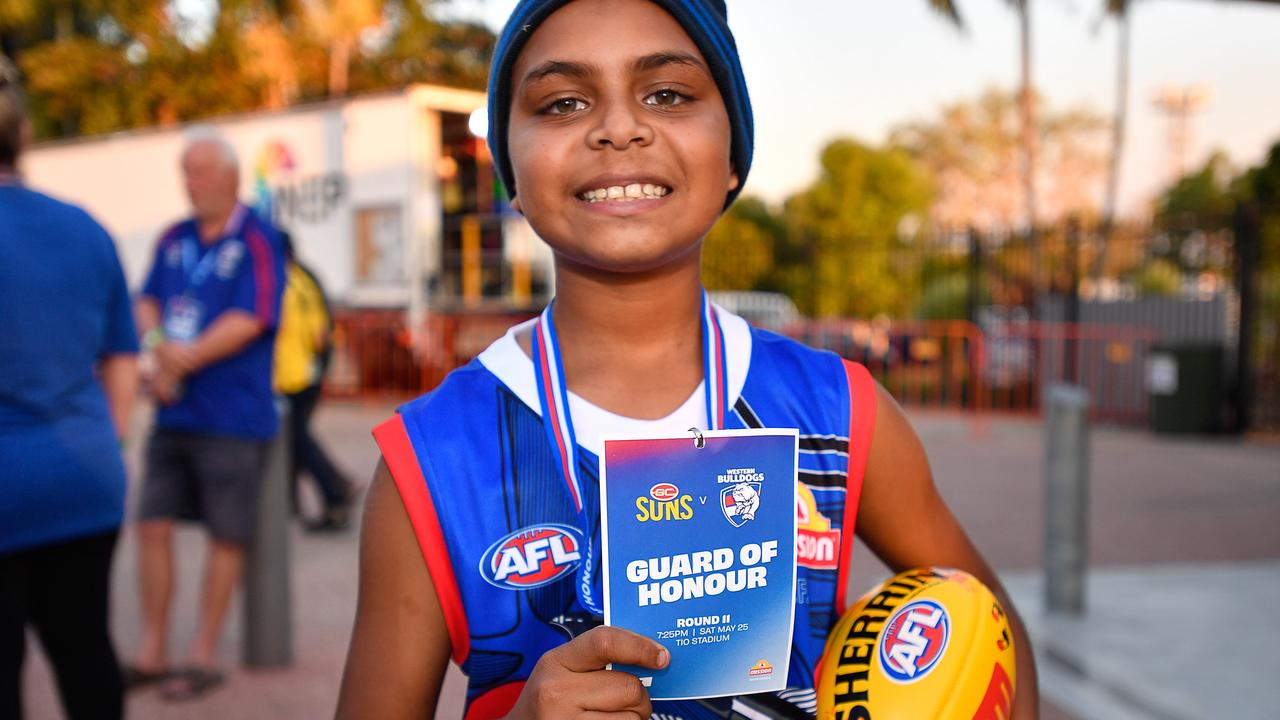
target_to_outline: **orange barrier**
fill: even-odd
[[[428,314],[415,334],[406,323],[406,313],[401,310],[350,310],[335,313],[333,337],[333,356],[326,380],[325,393],[332,397],[363,399],[413,397],[434,388],[450,371],[468,362],[511,325],[528,318],[532,314],[507,312],[450,314]]]
[[[782,328],[785,335],[866,365],[873,375],[904,407],[961,411],[973,416],[977,433],[987,413],[1039,414],[1043,389],[1055,382],[1075,382],[1090,392],[1092,418],[1113,423],[1145,426],[1149,417],[1144,364],[1158,333],[1146,327],[1027,322],[998,324],[985,331],[968,321],[907,321],[834,319],[801,321]],[[363,310],[340,312],[335,319],[333,359],[325,387],[329,396],[361,399],[414,397],[435,387],[449,371],[468,362],[511,325],[533,316],[529,313],[489,313],[429,314],[413,333],[406,324],[404,311]]]

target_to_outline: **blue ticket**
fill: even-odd
[[[654,700],[712,697],[772,691],[786,688],[794,619],[798,434],[795,429],[705,431],[701,449],[690,435],[676,438],[606,439],[601,465],[602,523],[605,623],[638,632],[663,644],[671,654],[670,664],[662,671],[619,665],[614,667],[640,676]]]

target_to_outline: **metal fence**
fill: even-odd
[[[903,405],[916,409],[963,411],[979,417],[989,413],[1037,415],[1042,409],[1042,389],[1055,382],[1071,380],[1087,388],[1095,399],[1092,409],[1094,420],[1145,427],[1148,417],[1144,366],[1151,347],[1161,336],[1149,327],[1119,325],[1102,326],[1028,322],[1004,322],[985,329],[967,321],[870,321],[841,319],[796,321],[779,330],[794,339],[866,365],[876,379]],[[468,362],[511,324],[529,318],[530,314],[484,313],[428,316],[414,334],[407,325],[403,313],[386,311],[341,312],[336,322],[334,358],[325,387],[330,396],[350,398],[406,398],[426,392],[440,382],[449,371]]]

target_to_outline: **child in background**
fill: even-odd
[[[431,717],[450,657],[468,674],[466,717],[725,717],[734,700],[651,702],[636,676],[604,669],[611,661],[659,669],[669,662],[661,645],[626,630],[600,626],[598,459],[605,435],[670,435],[694,427],[783,427],[800,429],[799,497],[841,537],[837,561],[799,555],[794,636],[787,689],[777,696],[806,712],[814,708],[814,670],[828,631],[843,611],[854,531],[893,571],[934,564],[967,570],[992,588],[1009,610],[1020,653],[1015,718],[1036,717],[1037,690],[1029,641],[1001,585],[938,495],[921,444],[898,406],[861,366],[758,329],[707,302],[700,275],[700,243],[738,193],[750,167],[753,141],[750,102],[722,0],[526,0],[519,3],[498,42],[490,78],[490,148],[513,203],[555,253],[556,298],[538,320],[519,325],[431,393],[406,405],[374,433],[384,456],[370,491],[362,534],[359,606],[337,714],[343,718]],[[519,586],[491,572],[485,550],[549,523],[578,528],[586,542],[572,567],[539,567]],[[544,421],[568,426],[569,447],[554,447]],[[568,388],[562,412],[548,413],[559,382]]]

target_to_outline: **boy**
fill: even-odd
[[[732,701],[652,703],[635,675],[603,670],[610,661],[661,669],[669,658],[656,642],[599,622],[597,462],[603,435],[669,434],[693,427],[797,427],[801,435],[800,494],[841,533],[841,554],[834,568],[802,555],[789,688],[778,696],[813,712],[813,670],[828,630],[848,604],[844,594],[853,529],[893,569],[935,564],[967,569],[1005,597],[999,583],[936,493],[922,448],[901,411],[863,368],[759,330],[707,304],[700,280],[700,242],[742,185],[751,160],[751,106],[720,0],[527,0],[518,4],[495,50],[490,86],[490,146],[513,203],[556,253],[556,300],[537,322],[515,327],[474,361],[374,431],[384,456],[371,488],[362,535],[360,601],[338,711],[339,717],[416,717],[432,715],[450,653],[469,675],[467,717],[718,717],[729,712]],[[494,572],[492,548],[558,531],[580,533],[560,568],[545,565],[515,580]],[[1014,616],[1019,652],[1017,718],[1035,717],[1036,690],[1029,642]]]

